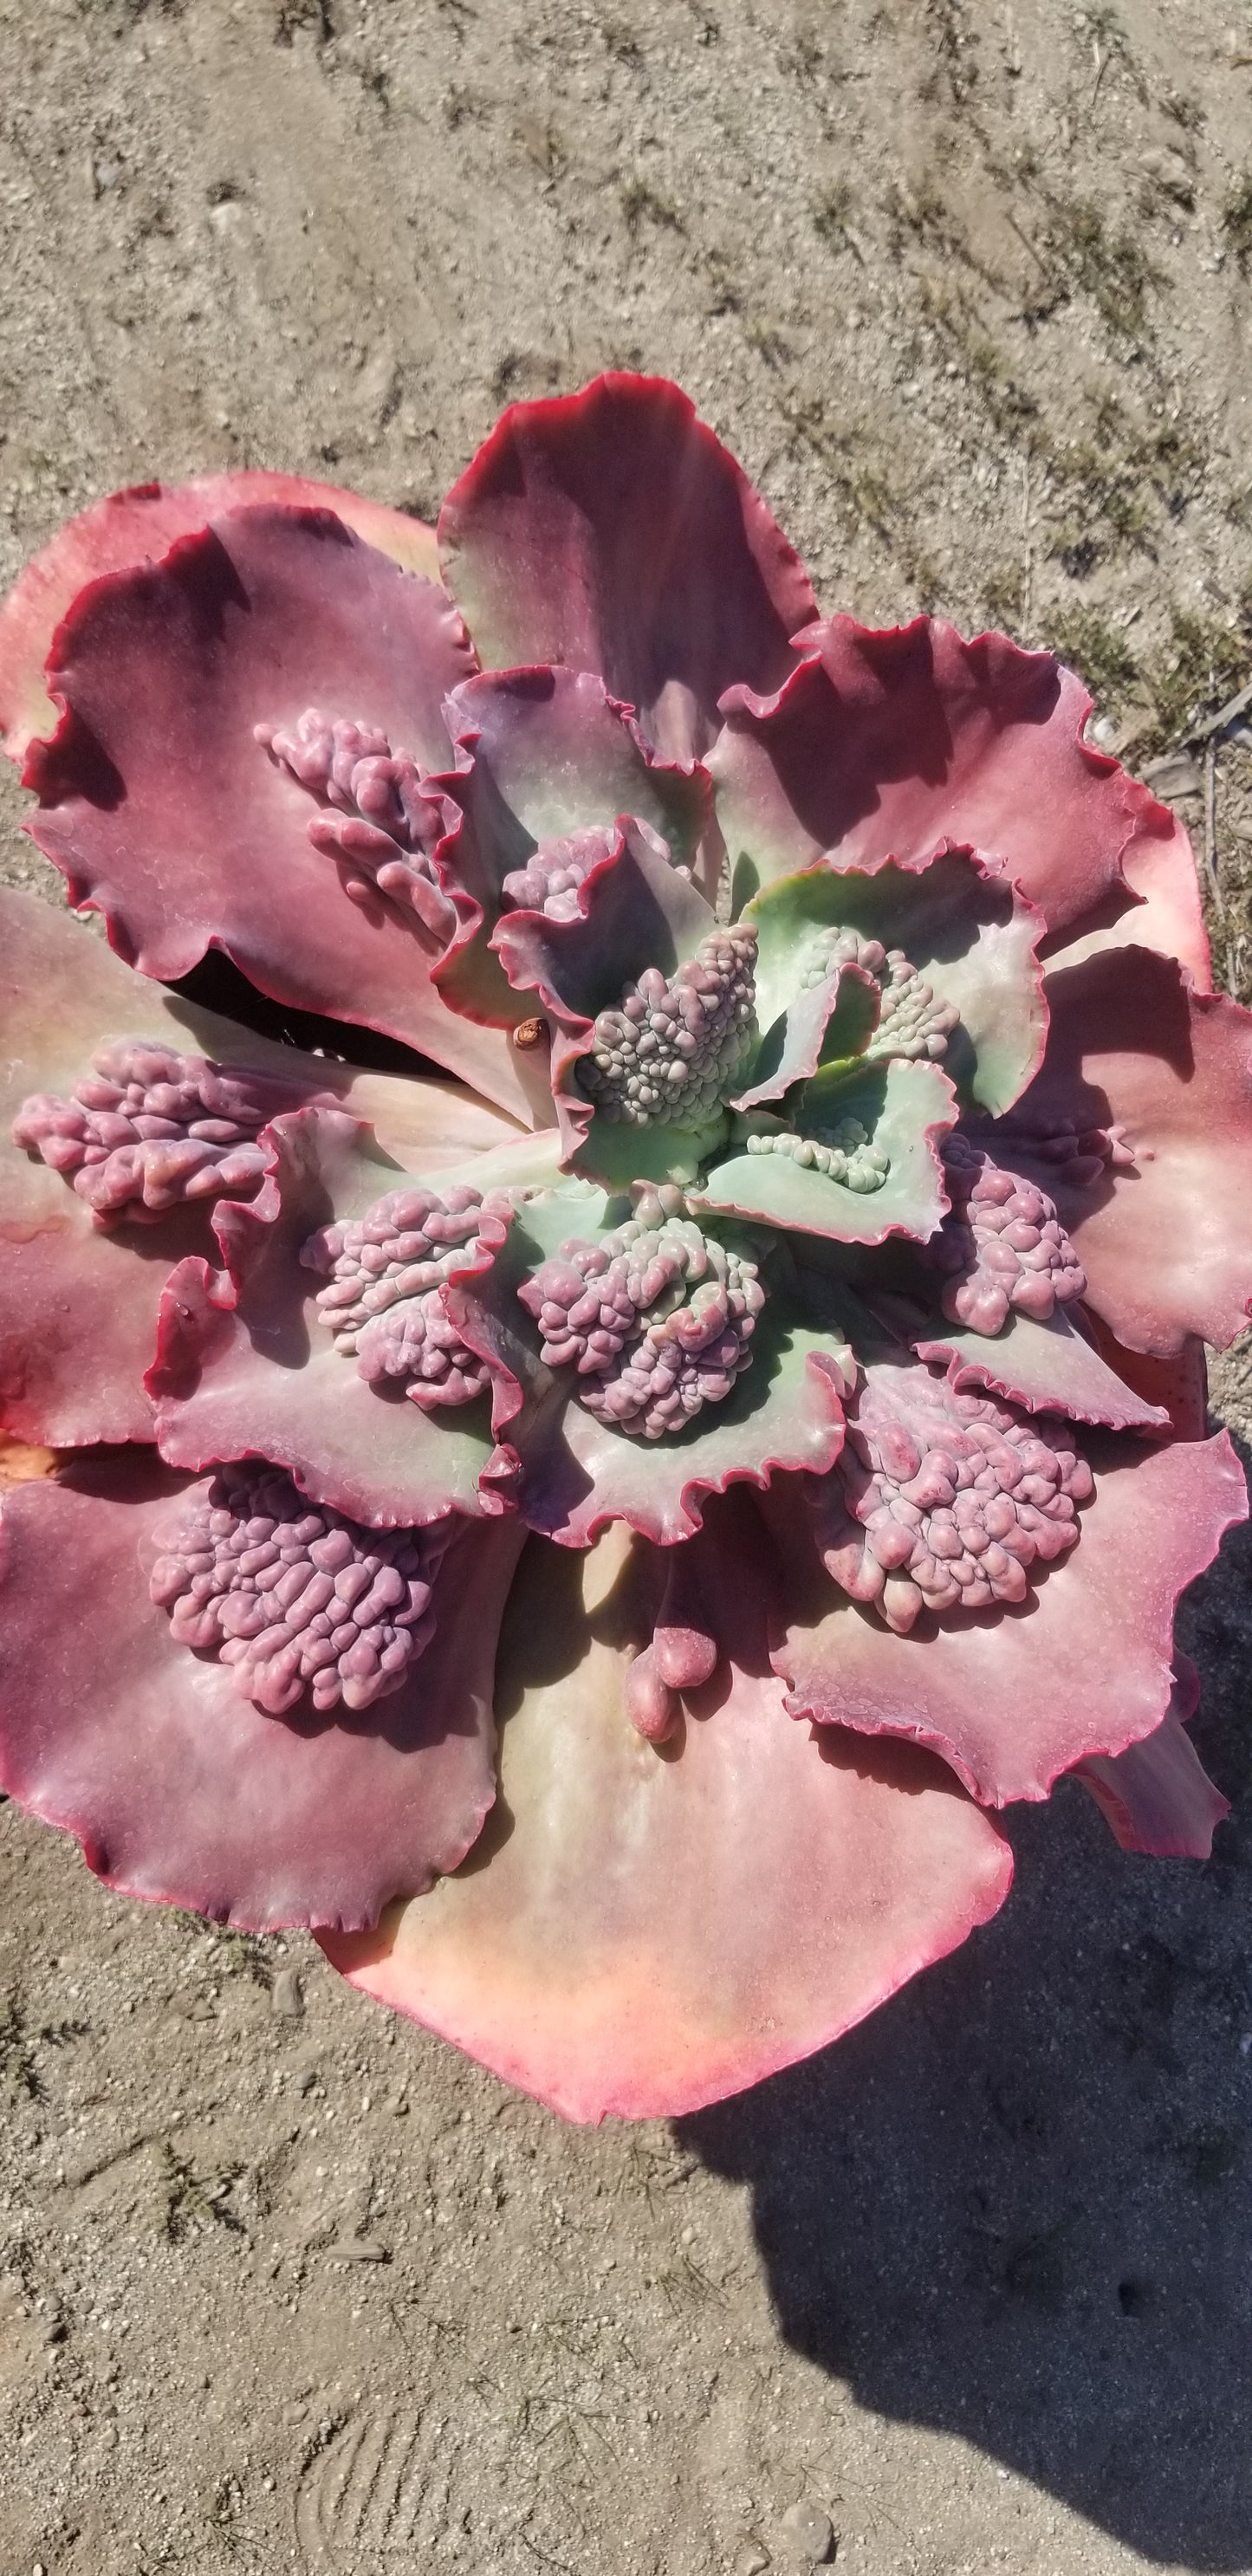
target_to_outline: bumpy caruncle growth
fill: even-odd
[[[0,611],[0,727],[34,797],[31,832],[110,942],[33,898],[0,894],[0,1454],[25,1462],[0,1508],[0,1788],[77,1835],[112,1882],[257,1927],[305,1924],[346,1977],[577,2119],[685,2113],[825,2044],[997,1911],[1011,1875],[998,1809],[1076,1775],[1130,1848],[1203,1857],[1225,1808],[1188,1737],[1191,1669],[1173,1654],[1174,1605],[1247,1506],[1237,1458],[1204,1423],[1203,1344],[1229,1345],[1252,1309],[1252,1021],[1212,988],[1194,864],[1182,827],[1087,739],[1086,693],[1054,659],[925,618],[879,633],[827,614],[764,502],[673,386],[611,374],[571,398],[514,406],[457,481],[435,531],[356,496],[261,473],[115,495],[54,541]],[[211,950],[234,961],[239,1022],[187,999]],[[392,1041],[395,1072],[366,1071],[362,1030]],[[321,1021],[325,1054],[291,1044],[294,1013]]]
[[[285,1475],[269,1469],[242,1466],[220,1472],[206,1499],[166,1533],[149,1581],[151,1600],[169,1614],[174,1637],[191,1649],[212,1651],[231,1667],[237,1689],[271,1715],[279,1717],[308,1694],[315,1710],[362,1710],[400,1688],[409,1665],[433,1634],[432,1586],[441,1551],[438,1535],[429,1532],[365,1530],[332,1511],[310,1509]]]

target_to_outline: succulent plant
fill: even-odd
[[[1130,1849],[1203,1855],[1223,1808],[1186,1735],[1196,1677],[1172,1647],[1175,1603],[1246,1506],[1235,1453],[1205,1429],[1202,1345],[1234,1338],[1252,1297],[1252,1020],[1210,987],[1194,864],[1181,826],[1086,738],[1086,693],[1052,657],[925,618],[883,633],[820,614],[802,566],[738,467],[672,386],[610,374],[574,397],[513,407],[450,493],[437,530],[323,486],[253,474],[118,494],[69,525],[22,577],[0,617],[0,720],[38,805],[29,829],[110,941],[18,893],[2,899],[6,1093],[0,1142],[0,1421],[51,1468],[9,1485],[0,1528],[0,1783],[31,1812],[71,1831],[109,1884],[255,1929],[307,1925],[345,1975],[576,2118],[689,2110],[828,2042],[997,1910],[1011,1874],[997,1811],[1076,1774]],[[399,1071],[369,1071],[363,1030],[400,1043]]]

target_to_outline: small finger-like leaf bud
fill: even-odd
[[[301,1249],[301,1263],[329,1279],[315,1303],[340,1352],[357,1358],[358,1373],[370,1383],[400,1379],[410,1399],[426,1410],[469,1402],[491,1383],[486,1364],[470,1350],[446,1314],[442,1291],[458,1275],[483,1270],[503,1246],[511,1213],[508,1199],[452,1184],[442,1196],[426,1186],[416,1185],[384,1196],[360,1219],[333,1224],[312,1235]]]
[[[875,1367],[848,1411],[848,1440],[835,1470],[814,1489],[818,1547],[829,1572],[854,1599],[874,1607],[890,1628],[906,1634],[924,1609],[940,1615],[1024,1600],[1031,1566],[1054,1562],[1079,1540],[1078,1508],[1094,1496],[1093,1476],[1068,1424],[1036,1422],[987,1399],[960,1393],[920,1367]]]
[[[267,1157],[256,1141],[262,1128],[295,1095],[263,1076],[224,1068],[199,1057],[178,1055],[158,1041],[129,1038],[103,1046],[69,1098],[37,1094],[24,1101],[12,1127],[13,1140],[67,1177],[102,1225],[122,1217],[133,1222],[152,1222],[176,1205],[226,1193],[246,1199],[254,1194],[267,1168]]]
[[[871,1193],[884,1185],[890,1169],[890,1159],[885,1150],[875,1145],[863,1123],[848,1115],[830,1129],[818,1129],[804,1137],[787,1130],[749,1133],[745,1149],[751,1154],[773,1153],[786,1157],[802,1168],[812,1168],[857,1193]]]
[[[587,1409],[632,1435],[653,1440],[682,1427],[707,1403],[721,1401],[751,1361],[749,1345],[764,1298],[755,1263],[685,1219],[667,1218],[655,1229],[636,1220],[593,1243],[570,1240],[518,1290],[519,1299],[541,1326],[543,1359],[550,1367],[575,1366],[580,1377],[579,1395]]]
[[[879,1023],[866,1048],[867,1059],[905,1058],[939,1060],[946,1054],[948,1039],[959,1020],[959,1009],[941,1000],[900,949],[886,950],[881,943],[852,929],[833,927],[818,932],[806,947],[799,973],[799,990],[808,990],[825,980],[838,967],[851,964],[872,975],[881,987]]]
[[[943,1310],[948,1317],[986,1335],[998,1334],[1012,1309],[1042,1320],[1086,1292],[1086,1275],[1051,1199],[1033,1184],[1001,1169],[970,1139],[954,1134],[945,1139],[942,1151],[952,1210],[924,1255],[935,1266],[949,1274],[942,1295]]]
[[[1037,1120],[1021,1107],[985,1129],[986,1137],[1009,1162],[1020,1158],[1056,1168],[1068,1186],[1090,1187],[1110,1168],[1131,1168],[1136,1162],[1153,1160],[1151,1149],[1140,1148],[1129,1138],[1124,1122],[1115,1122],[1106,1128],[1079,1129],[1073,1120]],[[982,1143],[981,1130],[970,1141]]]
[[[670,980],[653,967],[625,989],[620,1006],[602,1011],[595,1021],[590,1051],[577,1062],[577,1082],[605,1119],[639,1125],[674,1122],[689,1128],[711,1117],[735,1085],[755,1042],[755,928],[744,923],[712,931]]]
[[[441,886],[431,854],[444,829],[439,800],[423,791],[419,766],[407,752],[393,751],[387,736],[378,729],[308,709],[291,732],[265,723],[254,727],[254,738],[323,808],[309,820],[308,835],[316,848],[349,865],[343,888],[354,901],[369,905],[382,893],[403,914],[417,919],[433,939],[445,944],[458,927],[455,907]]]
[[[304,1702],[322,1713],[341,1705],[358,1712],[398,1690],[435,1630],[431,1590],[452,1530],[449,1522],[421,1530],[371,1530],[301,1496],[287,1475],[263,1461],[220,1467],[209,1490],[168,1525],[149,1579],[150,1598],[168,1613],[175,1640],[230,1665],[237,1691],[276,1717]]]
[[[593,867],[610,855],[615,845],[615,836],[592,826],[540,844],[524,867],[511,872],[503,879],[502,894],[513,908],[543,912],[548,918],[566,921],[578,918],[578,890]]]

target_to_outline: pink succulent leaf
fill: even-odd
[[[154,482],[123,490],[95,503],[64,526],[23,571],[0,611],[0,729],[9,758],[20,763],[33,739],[53,732],[58,714],[44,687],[44,670],[55,633],[83,587],[102,576],[138,567],[164,556],[178,539],[200,532],[225,512],[266,505],[332,511],[367,544],[389,555],[405,569],[437,582],[440,574],[434,530],[403,513],[338,488],[279,473],[247,470],[199,478],[170,488]]]
[[[32,746],[24,776],[41,797],[32,833],[69,880],[72,901],[104,912],[114,946],[145,973],[171,981],[188,972],[209,946],[222,947],[271,998],[378,1028],[429,1053],[519,1117],[530,1116],[506,1039],[448,1014],[429,981],[449,933],[430,931],[410,899],[412,867],[397,843],[392,852],[410,891],[392,900],[365,860],[317,846],[328,830],[378,831],[355,807],[350,815],[266,743],[277,738],[298,753],[302,724],[318,710],[328,726],[359,727],[427,769],[446,764],[450,748],[440,709],[448,689],[474,666],[458,617],[442,590],[400,568],[327,513],[257,509],[228,514],[202,533],[179,540],[161,563],[101,578],[79,595],[54,640],[47,684],[65,711],[53,741]],[[436,801],[428,830],[443,820]]]
[[[739,1122],[732,1149],[687,1196],[693,1212],[704,1210],[851,1244],[876,1245],[899,1233],[924,1241],[936,1232],[949,1206],[938,1147],[958,1114],[952,1083],[936,1064],[894,1060],[864,1065],[829,1081],[822,1072],[806,1086],[790,1127],[758,1111]]]
[[[1049,966],[1068,965],[1108,947],[1135,945],[1174,956],[1191,971],[1198,992],[1212,991],[1210,946],[1203,922],[1198,861],[1186,829],[1171,807],[1156,800],[1147,787],[1123,774],[1119,781],[1136,824],[1123,852],[1121,868],[1137,903],[1113,922],[1085,932],[1078,923],[1078,935],[1049,951]]]
[[[989,1337],[998,1333],[1011,1314],[1023,1313],[1041,1321],[1085,1295],[1087,1278],[1051,1197],[1036,1184],[998,1166],[987,1147],[995,1141],[989,1129],[986,1144],[957,1130],[943,1147],[945,1178],[952,1205],[944,1224],[927,1249],[925,1262],[943,1277],[942,1306],[950,1320]]]
[[[258,1102],[346,1100],[374,1118],[401,1161],[420,1150],[432,1166],[518,1132],[503,1115],[450,1084],[410,1082],[299,1054],[192,1005],[133,974],[79,923],[26,895],[0,888],[0,1017],[6,1046],[0,1072],[0,1418],[23,1437],[63,1447],[153,1438],[153,1416],[142,1382],[154,1351],[160,1298],[167,1272],[184,1257],[214,1253],[205,1198],[193,1199],[141,1225],[129,1222],[129,1199],[106,1231],[66,1173],[14,1142],[14,1128],[32,1094],[69,1102],[102,1051],[139,1038],[185,1058],[193,1053],[258,1086]]]
[[[302,1493],[375,1527],[422,1525],[455,1511],[473,1515],[500,1507],[497,1496],[482,1497],[478,1481],[495,1452],[488,1397],[427,1407],[409,1396],[421,1373],[416,1351],[369,1352],[364,1374],[359,1353],[340,1348],[318,1296],[327,1290],[326,1271],[303,1258],[326,1229],[362,1218],[402,1180],[357,1123],[337,1112],[308,1112],[277,1120],[271,1131],[275,1172],[256,1206],[222,1205],[214,1222],[226,1273],[190,1260],[171,1276],[162,1303],[157,1357],[150,1375],[161,1454],[176,1466],[199,1470],[218,1459],[260,1454],[289,1470]],[[472,1238],[464,1247],[464,1270],[484,1269],[488,1260]]]
[[[320,1714],[305,1699],[277,1718],[240,1693],[230,1663],[181,1643],[148,1586],[174,1516],[213,1489],[163,1471],[148,1453],[124,1452],[105,1465],[7,1492],[0,1519],[0,1782],[26,1810],[77,1835],[91,1868],[111,1886],[263,1932],[288,1924],[356,1930],[372,1924],[389,1901],[427,1889],[436,1874],[455,1867],[475,1841],[494,1795],[493,1669],[499,1623],[517,1554],[512,1526],[457,1527],[433,1587],[434,1631],[397,1691],[354,1714],[343,1706]]]
[[[1228,1436],[1145,1449],[1140,1440],[1092,1432],[1082,1442],[1094,1472],[1094,1498],[1083,1507],[1080,1538],[1045,1575],[1036,1564],[1024,1602],[942,1618],[925,1613],[907,1634],[897,1634],[822,1577],[798,1602],[774,1660],[789,1686],[788,1705],[798,1717],[908,1738],[940,1752],[975,1796],[989,1805],[1045,1798],[1058,1774],[1094,1754],[1119,1754],[1152,1733],[1170,1708],[1173,1612],[1180,1593],[1212,1559],[1224,1530],[1247,1516],[1247,1487]],[[772,1488],[766,1502],[798,1586],[803,1582],[805,1505],[788,1490]]]
[[[1165,1359],[1132,1350],[1119,1343],[1099,1316],[1088,1307],[1082,1317],[1103,1360],[1140,1400],[1165,1412],[1174,1435],[1183,1440],[1203,1440],[1209,1427],[1207,1361],[1204,1343],[1196,1336],[1188,1336],[1180,1350]]]
[[[1190,1335],[1225,1348],[1244,1326],[1252,1301],[1252,1017],[1227,998],[1196,994],[1180,965],[1151,951],[1123,947],[1049,975],[1050,1032],[1044,1067],[1008,1122],[988,1141],[997,1161],[1048,1191],[1086,1274],[1088,1301],[1122,1344],[1164,1357],[1179,1352]],[[1113,1138],[1103,1157],[1066,1150],[1087,1143],[1086,1130]]]
[[[646,736],[667,759],[699,759],[718,732],[718,701],[734,681],[776,690],[795,660],[788,638],[816,614],[812,591],[800,562],[750,483],[678,389],[664,381],[610,372],[575,396],[511,406],[445,501],[438,525],[443,571],[489,669],[549,662],[599,674],[614,697],[636,708]]]
[[[820,989],[833,964],[847,961],[877,978],[882,996],[879,1023],[869,1040],[870,1053],[943,1062],[966,1103],[1000,1116],[1019,1097],[1042,1060],[1047,1018],[1036,951],[1045,929],[1042,915],[993,867],[969,850],[941,844],[930,857],[899,865],[889,860],[868,869],[819,863],[768,884],[744,914],[758,934],[757,1015],[764,1033],[795,1008],[797,993]],[[823,1049],[827,1060],[837,1051],[833,1036]]]
[[[1074,1775],[1094,1798],[1121,1849],[1159,1856],[1209,1860],[1215,1828],[1230,1813],[1230,1805],[1207,1776],[1185,1728],[1171,1715],[1148,1739],[1117,1757],[1095,1757],[1076,1767]]]
[[[1198,1696],[1198,1675],[1184,1656],[1176,1664],[1176,1681],[1170,1711],[1153,1734],[1118,1756],[1094,1756],[1075,1767],[1074,1775],[1091,1794],[1122,1849],[1161,1857],[1210,1858],[1215,1827],[1230,1813],[1230,1805],[1206,1775],[1183,1722],[1193,1712]]]
[[[1007,1844],[936,1763],[914,1749],[789,1728],[767,1655],[770,1543],[746,1497],[730,1497],[680,1557],[686,1581],[678,1621],[667,1593],[673,1558],[614,1532],[589,1558],[563,1556],[534,1540],[522,1561],[501,1646],[501,1836],[490,1827],[479,1852],[488,1860],[386,1917],[372,1937],[320,1936],[328,1957],[359,1987],[437,2030],[570,2119],[674,2116],[744,2087],[829,2042],[998,1910],[1012,1874]],[[688,1683],[659,1747],[638,1731],[630,1682],[645,1659],[678,1645],[669,1669],[692,1677],[701,1667],[700,1634],[718,1644],[712,1677]]]
[[[734,1087],[756,1029],[752,1016],[753,933],[722,926],[692,882],[674,869],[658,837],[644,824],[622,817],[608,854],[578,885],[573,918],[521,911],[502,915],[491,941],[514,988],[539,1000],[555,1024],[550,1071],[566,1162],[577,1172],[627,1187],[633,1180],[693,1180],[701,1159],[725,1131],[724,1097]]]
[[[946,1367],[948,1382],[959,1391],[988,1391],[1029,1412],[1060,1413],[1072,1420],[1123,1430],[1163,1431],[1171,1427],[1168,1409],[1136,1392],[1101,1356],[1078,1321],[1060,1309],[1044,1319],[1016,1312],[993,1338],[932,1315],[921,1330],[916,1308],[910,1318],[902,1305],[887,1303],[919,1360]]]
[[[945,622],[923,617],[902,628],[874,632],[838,616],[795,637],[808,658],[771,700],[739,686],[725,700],[726,727],[712,760],[717,809],[742,897],[829,854],[847,867],[924,858],[945,838],[1001,860],[1024,894],[1042,911],[1053,939],[1072,939],[1124,916],[1134,904],[1142,872],[1152,925],[1187,929],[1187,958],[1201,974],[1206,956],[1189,849],[1163,809],[1083,737],[1091,702],[1081,682],[1046,653],[1027,653],[997,634],[966,642]]]

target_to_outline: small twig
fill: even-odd
[[[1228,701],[1213,715],[1200,721],[1180,739],[1179,748],[1205,742],[1227,730],[1240,716],[1252,709],[1252,681],[1249,681],[1233,698]]]

